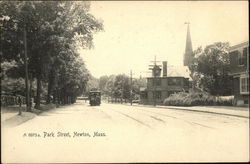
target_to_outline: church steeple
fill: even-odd
[[[186,25],[187,23],[187,33],[186,42],[186,46],[184,56],[184,66],[188,66],[190,65],[192,61],[194,56],[192,46],[190,31],[189,26],[189,22],[185,22]]]

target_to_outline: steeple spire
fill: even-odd
[[[189,26],[190,23],[189,22],[185,22],[186,25],[187,23],[187,33],[186,42],[186,46],[184,56],[184,66],[188,66],[190,65],[192,61],[194,56],[192,46],[190,31]]]

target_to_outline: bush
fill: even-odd
[[[233,104],[233,98],[231,97],[228,98],[218,97],[213,96],[208,93],[204,92],[193,92],[193,91],[189,93],[181,92],[173,94],[164,100],[164,105],[181,106],[198,106],[202,105],[204,106],[209,105],[207,106],[215,105],[232,106]]]
[[[225,106],[229,106],[233,105],[233,98],[228,98],[218,97],[216,100],[216,104],[219,105]]]

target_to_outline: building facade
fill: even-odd
[[[179,92],[188,92],[191,85],[191,83],[188,78],[187,78],[183,76],[183,71],[181,75],[169,76],[168,75],[167,61],[162,62],[163,70],[163,77],[160,77],[161,72],[161,68],[155,64],[153,69],[152,70],[152,77],[147,78],[147,87],[142,89],[140,89],[140,103],[143,104],[163,104],[165,99],[169,97],[172,94]],[[187,24],[187,29],[186,44],[184,56],[183,65],[187,67],[192,66],[192,62],[194,57],[193,49],[192,48],[192,44],[189,26],[189,22],[184,23]]]
[[[159,77],[153,78],[155,77],[151,77],[147,78],[147,88],[142,89],[141,91],[140,98],[140,103],[143,104],[154,104],[156,101],[156,104],[163,104],[164,100],[172,94],[174,93],[181,92],[181,91],[188,92],[189,88],[189,78],[181,77]]]
[[[245,106],[249,105],[249,42],[247,41],[230,47],[229,51],[230,63],[230,74],[233,78],[233,86],[234,101],[234,105],[241,106]]]

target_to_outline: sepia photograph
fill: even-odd
[[[133,163],[208,162],[249,162],[249,60],[249,1],[182,1],[161,0],[157,1],[126,1],[92,0],[80,1],[9,1],[1,0],[0,5],[0,16],[1,102],[1,163]]]

